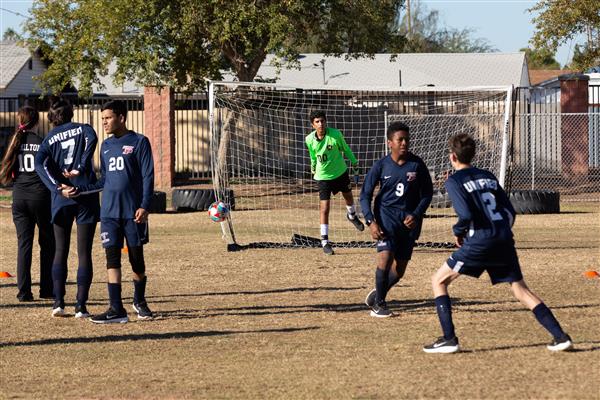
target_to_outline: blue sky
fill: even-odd
[[[537,1],[529,0],[419,0],[429,10],[437,9],[440,13],[440,21],[446,26],[458,29],[471,28],[475,30],[473,37],[486,39],[494,47],[503,52],[516,52],[521,48],[528,46],[528,42],[533,35],[534,27],[531,21],[533,15],[525,11],[534,5]],[[21,33],[21,24],[25,18],[0,9],[0,34],[10,27]],[[33,1],[24,0],[0,0],[0,8],[27,15]],[[574,45],[578,43],[583,43],[583,36],[562,46],[556,54],[557,61],[563,66],[572,58]],[[412,0],[413,5],[416,0]]]

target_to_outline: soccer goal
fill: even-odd
[[[309,113],[320,108],[326,112],[328,126],[341,130],[347,142],[359,161],[360,179],[358,184],[353,183],[353,193],[357,207],[363,178],[375,161],[387,154],[386,128],[393,121],[402,121],[411,128],[410,150],[421,157],[429,168],[434,185],[434,197],[425,219],[418,246],[441,247],[452,246],[451,226],[456,218],[444,190],[444,181],[452,172],[447,153],[447,140],[451,135],[462,132],[471,134],[477,141],[478,149],[474,165],[492,170],[503,183],[506,175],[511,88],[488,88],[446,89],[427,87],[415,89],[375,90],[347,90],[327,88],[303,89],[266,84],[211,82],[209,87],[210,135],[214,190],[220,201],[236,204],[227,221],[221,224],[223,235],[230,248],[243,247],[319,246],[319,205],[318,188],[310,173],[310,159],[303,140],[311,131]],[[335,247],[359,247],[374,246],[367,229],[360,233],[345,218],[346,210],[342,195],[332,196],[329,236]]]

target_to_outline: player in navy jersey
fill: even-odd
[[[54,239],[51,221],[50,193],[40,179],[35,171],[34,160],[43,139],[32,131],[39,122],[39,113],[34,107],[24,106],[17,113],[19,124],[10,142],[0,166],[0,183],[5,184],[13,181],[12,202],[12,214],[17,233],[18,245],[17,268],[17,282],[18,292],[17,297],[19,301],[33,301],[33,295],[31,285],[31,270],[33,243],[35,226],[38,226],[38,241],[40,248],[40,279],[39,294],[40,298],[53,298],[53,287],[51,274],[52,262],[54,255]]]
[[[143,246],[148,242],[148,214],[154,186],[154,170],[152,152],[149,140],[144,136],[126,128],[127,109],[123,101],[110,101],[102,106],[102,118],[105,134],[113,134],[102,143],[100,154],[101,160],[101,178],[97,183],[73,188],[63,187],[67,196],[76,196],[96,191],[103,190],[101,210],[101,240],[106,253],[108,276],[108,290],[110,305],[106,312],[92,317],[91,321],[97,323],[128,323],[128,316],[123,306],[121,294],[121,248],[126,240],[134,277],[133,282],[134,286],[133,307],[139,319],[152,319],[153,315],[147,304],[145,296],[146,280]]]
[[[48,117],[53,127],[43,141],[35,158],[35,170],[51,193],[52,218],[56,249],[52,265],[52,275],[55,299],[52,312],[52,316],[66,316],[65,305],[66,282],[68,273],[68,258],[72,226],[75,220],[77,225],[77,252],[78,256],[77,289],[75,312],[75,318],[89,317],[86,306],[93,276],[92,249],[93,239],[99,216],[99,194],[92,194],[73,199],[68,199],[61,195],[61,185],[84,185],[96,182],[96,176],[93,169],[92,160],[97,143],[96,133],[90,125],[71,122],[73,115],[73,108],[67,100],[59,99],[50,106]]]
[[[448,293],[448,285],[461,275],[477,277],[486,270],[493,284],[505,282],[510,284],[514,296],[524,305],[532,311],[539,323],[551,333],[555,340],[546,347],[552,351],[560,351],[572,348],[571,338],[564,332],[548,307],[525,284],[521,271],[513,239],[512,228],[516,213],[507,196],[496,178],[491,172],[471,166],[471,162],[475,154],[475,141],[468,134],[459,134],[449,139],[450,161],[456,172],[447,179],[446,188],[459,220],[452,228],[458,248],[431,278],[437,312],[444,335],[430,345],[425,346],[423,350],[428,353],[453,353],[459,350],[459,341],[455,334],[451,310],[451,303]]]
[[[365,302],[371,309],[371,316],[383,318],[392,315],[385,302],[387,293],[403,276],[412,254],[414,245],[420,234],[423,217],[432,199],[433,191],[431,176],[423,160],[409,151],[409,127],[402,122],[393,122],[387,129],[387,139],[391,152],[386,156],[375,163],[367,175],[361,193],[360,202],[366,222],[370,229],[372,238],[377,240],[377,267],[375,277],[375,288],[367,296]],[[372,210],[371,205],[374,192],[378,185],[379,189]]]

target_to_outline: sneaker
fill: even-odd
[[[348,213],[347,212],[346,216],[349,221],[353,224],[356,229],[360,231],[364,231],[365,227],[363,223],[355,213],[355,215],[353,219],[350,218],[350,214]]]
[[[66,315],[64,302],[55,300],[53,307],[52,314],[53,317],[65,317]]]
[[[424,346],[423,351],[427,353],[454,353],[459,351],[459,342],[457,336],[450,340],[447,340],[443,337],[439,337],[435,342],[430,345]]]
[[[558,340],[554,338],[553,342],[548,345],[547,344],[547,349],[551,351],[564,351],[569,350],[573,348],[573,344],[571,339],[569,335],[565,335],[564,337]]]
[[[127,323],[128,319],[127,312],[123,309],[119,310],[115,310],[111,307],[104,313],[91,317],[90,320],[91,322],[100,324],[113,323]]]
[[[328,243],[323,246],[323,252],[327,255],[333,255],[335,254],[333,249],[330,243]]]
[[[90,313],[87,310],[86,306],[84,305],[76,305],[75,310],[75,318],[86,318],[90,317]]]
[[[386,303],[385,302],[378,304],[374,304],[372,307],[370,314],[372,317],[383,318],[391,317],[393,314],[387,307]]]
[[[373,308],[374,304],[375,306],[376,296],[376,289],[372,289],[368,294],[365,299],[365,303],[369,308]]]
[[[145,301],[142,303],[133,303],[132,307],[135,312],[136,312],[138,316],[138,320],[148,320],[153,319],[153,314],[151,310],[149,308],[146,302]]]
[[[19,302],[31,302],[34,300],[33,295],[34,294],[28,293],[26,294],[17,296]]]

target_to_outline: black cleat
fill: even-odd
[[[153,314],[151,310],[149,308],[146,302],[144,300],[144,302],[136,304],[137,303],[133,303],[132,307],[135,312],[136,312],[138,316],[138,320],[148,320],[153,319]]]
[[[19,302],[31,302],[34,300],[33,295],[34,294],[28,293],[21,295],[20,293],[17,297]]]
[[[127,323],[128,319],[127,312],[123,309],[119,310],[115,310],[110,306],[105,313],[91,317],[89,321],[100,324],[115,323]]]
[[[346,214],[347,219],[351,222],[358,231],[364,231],[365,227],[363,223],[359,218],[358,215],[355,214],[353,219],[352,220],[349,213]]]
[[[573,344],[571,339],[569,335],[565,335],[564,337],[558,340],[554,338],[553,342],[548,345],[547,344],[547,349],[551,351],[565,351],[570,350],[573,348]]]
[[[376,298],[376,289],[372,289],[368,294],[365,299],[365,303],[369,308],[373,308],[374,304],[375,306]]]
[[[427,353],[454,353],[460,351],[458,338],[456,337],[450,340],[447,340],[443,337],[439,337],[435,342],[429,345],[423,347],[423,351]]]
[[[328,243],[323,246],[323,252],[327,255],[333,255],[335,254],[333,249],[330,243]]]
[[[391,317],[393,314],[387,307],[386,302],[381,302],[383,303],[375,304],[371,307],[371,311],[370,314],[372,317],[383,318]]]

